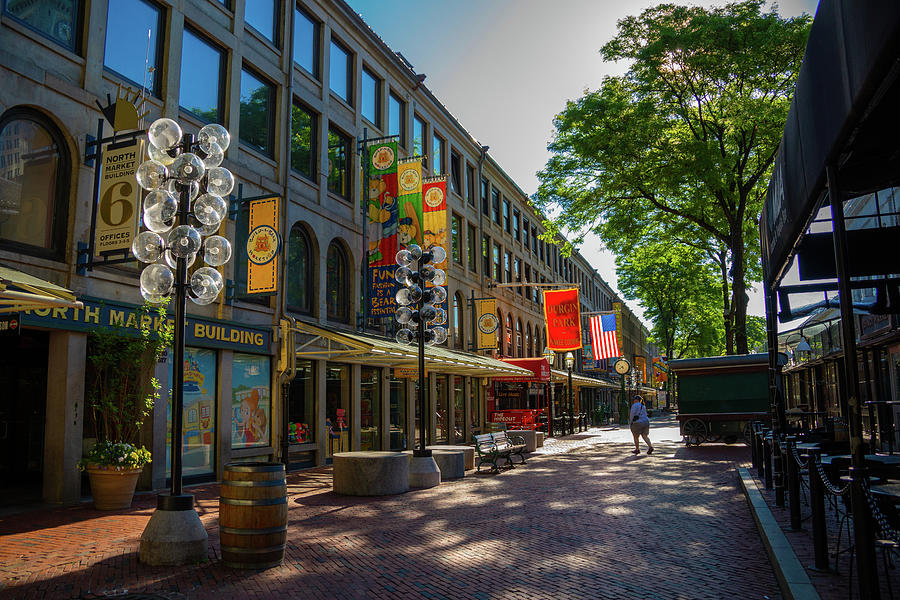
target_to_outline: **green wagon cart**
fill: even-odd
[[[668,364],[677,379],[678,420],[684,441],[688,446],[709,442],[723,441],[730,444],[742,439],[748,444],[750,440],[750,424],[754,421],[770,422],[768,390],[768,354],[750,354],[690,359],[671,360]]]

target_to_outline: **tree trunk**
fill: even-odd
[[[732,326],[733,320],[732,308],[730,302],[728,272],[726,254],[724,251],[718,252],[716,261],[720,266],[722,286],[723,304],[723,317],[725,337],[726,355],[734,354],[734,338]]]
[[[732,254],[732,300],[733,330],[735,342],[735,349],[738,354],[748,354],[748,344],[746,326],[748,297],[746,293],[744,242],[739,232],[734,236],[731,250]]]

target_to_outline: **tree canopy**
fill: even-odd
[[[618,35],[601,48],[606,61],[628,61],[630,66],[623,76],[604,78],[600,87],[569,103],[554,121],[556,134],[549,146],[552,156],[540,174],[538,201],[545,209],[557,204],[561,210],[550,226],[576,233],[575,244],[585,232],[595,232],[611,250],[630,261],[629,253],[652,242],[692,247],[699,264],[715,266],[722,295],[717,319],[721,319],[727,352],[747,353],[747,287],[761,278],[758,232],[758,220],[769,175],[781,137],[811,23],[810,17],[782,18],[773,10],[764,13],[762,0],[746,0],[716,8],[688,7],[665,3],[618,22]]]

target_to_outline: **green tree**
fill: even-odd
[[[576,233],[575,243],[585,231],[595,231],[612,251],[645,242],[648,222],[663,230],[663,241],[693,245],[718,267],[723,295],[722,318],[727,352],[747,353],[746,314],[749,282],[760,279],[758,219],[770,171],[778,147],[810,27],[810,16],[783,19],[773,10],[762,12],[763,0],[748,0],[710,9],[663,4],[618,22],[618,35],[600,50],[606,61],[629,61],[630,67],[624,76],[604,78],[601,87],[568,104],[555,119],[556,134],[548,149],[554,154],[540,173],[539,203],[546,208],[555,204],[562,209],[551,225]]]

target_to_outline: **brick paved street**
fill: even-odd
[[[524,598],[780,598],[778,586],[735,476],[733,466],[750,460],[747,447],[719,445],[689,449],[675,442],[670,421],[655,423],[651,436],[658,448],[653,455],[631,456],[626,432],[593,430],[548,444],[541,455],[532,455],[527,464],[497,475],[477,474],[433,488],[385,498],[351,498],[332,494],[330,468],[289,475],[289,535],[286,561],[282,566],[261,572],[229,570],[218,563],[217,484],[193,488],[210,538],[208,563],[178,568],[150,568],[137,562],[138,539],[155,505],[153,495],[138,495],[131,510],[109,513],[95,511],[88,505],[18,514],[0,520],[0,573],[3,598],[93,598],[141,591],[169,598]]]

